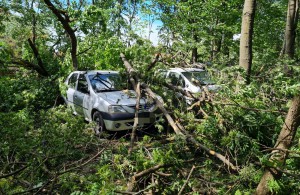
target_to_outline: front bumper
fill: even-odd
[[[135,114],[131,113],[101,113],[105,124],[106,129],[110,131],[119,131],[132,129],[134,122]],[[147,112],[143,112],[138,114],[138,127],[141,127],[148,124],[154,123],[156,118],[154,113]]]

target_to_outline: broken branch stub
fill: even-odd
[[[145,90],[149,96],[153,99],[154,99],[155,102],[160,109],[162,111],[168,122],[171,126],[175,132],[175,133],[179,135],[183,135],[183,134],[178,127],[173,119],[168,112],[164,107],[163,104],[152,91],[148,86],[148,85],[144,83],[143,82],[141,86],[145,89]]]

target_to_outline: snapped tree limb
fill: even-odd
[[[140,82],[138,82],[137,85],[136,89],[137,97],[135,109],[135,113],[134,124],[132,129],[131,138],[130,147],[128,153],[129,151],[129,155],[132,152],[134,141],[136,134],[136,132],[138,124],[138,117],[140,101],[141,96],[140,87]]]
[[[9,177],[14,175],[17,174],[22,171],[28,167],[28,165],[25,166],[11,173],[6,174],[2,175],[0,175],[0,179],[3,178]]]
[[[166,109],[165,109],[163,104],[147,85],[148,84],[142,83],[141,86],[154,101],[161,110],[166,118],[168,122],[171,126],[176,134],[183,137],[183,138],[197,147],[200,148],[212,156],[216,157],[229,167],[232,170],[237,171],[237,167],[232,164],[226,157],[218,153],[213,150],[211,150],[205,146],[201,144],[181,126],[181,128],[179,127],[170,115]],[[139,80],[135,71],[132,67],[130,63],[126,60],[125,56],[122,52],[120,55],[128,72],[130,76],[131,76],[133,72],[135,76],[136,77],[131,79],[135,80]]]
[[[159,53],[157,53],[154,60],[151,62],[147,69],[147,71],[150,71],[155,65],[159,60],[159,57],[162,55]]]
[[[160,169],[161,168],[169,167],[172,165],[168,164],[159,164],[157,165],[152,167],[148,169],[142,171],[132,176],[130,183],[128,183],[127,190],[127,192],[132,192],[135,186],[137,180],[144,176],[149,175],[147,174],[153,173]]]

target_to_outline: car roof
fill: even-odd
[[[75,71],[71,73],[74,74],[72,73],[77,73],[81,74],[86,73],[88,75],[92,75],[97,73],[106,74],[118,74],[119,72],[120,71],[106,70],[89,70],[85,71]]]
[[[204,69],[196,68],[172,68],[169,70],[176,72],[199,72],[206,71]]]

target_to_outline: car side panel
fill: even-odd
[[[66,97],[67,101],[67,105],[71,107],[73,111],[75,111],[74,102],[74,96],[75,90],[72,88],[68,88],[66,95],[67,93],[67,99]]]
[[[77,114],[82,115],[84,114],[84,111],[83,110],[88,108],[84,108],[83,101],[86,95],[86,94],[76,91],[75,91],[73,99],[74,99],[74,104],[75,110]]]
[[[95,97],[94,95],[90,93],[91,94],[87,94],[84,96],[83,103],[83,114],[86,120],[88,121],[92,121],[92,117],[91,114],[93,107],[94,101],[95,103]]]

